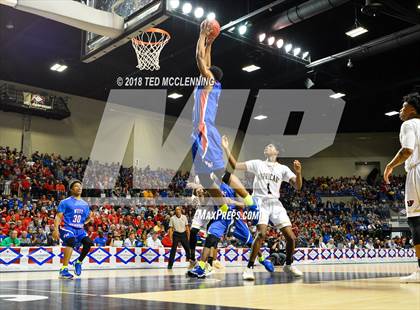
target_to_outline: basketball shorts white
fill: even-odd
[[[191,227],[194,228],[201,230],[207,230],[207,227],[213,215],[214,211],[214,207],[198,207],[195,213],[193,218]]]
[[[420,216],[420,165],[416,165],[407,172],[405,187],[405,205],[408,217]]]
[[[280,229],[289,226],[291,226],[291,222],[287,214],[286,210],[278,199],[266,199],[262,198],[264,199],[259,199],[260,214],[258,224],[259,225],[261,224],[268,225],[270,221],[274,226]]]

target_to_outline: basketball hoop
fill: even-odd
[[[152,71],[160,69],[159,60],[160,54],[162,50],[169,41],[171,37],[167,31],[157,28],[152,28],[140,33],[137,37],[132,39],[132,44],[137,56],[138,62],[137,68],[140,70],[147,70]]]

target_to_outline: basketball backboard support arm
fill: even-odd
[[[93,8],[79,2],[71,0],[44,0],[40,1],[28,0],[0,0],[0,4],[6,5],[18,10],[26,12],[46,18],[106,37],[115,38],[121,35],[124,30],[124,19],[120,16],[114,13],[100,10]]]
[[[167,0],[85,0],[88,6],[110,12],[114,11],[124,18],[124,30],[122,34],[116,38],[112,38],[104,36],[96,35],[88,31],[82,33],[82,43],[81,60],[86,63],[89,63],[96,60],[117,48],[127,43],[131,42],[131,39],[137,37],[142,31],[156,26],[168,19],[169,15],[167,12]]]

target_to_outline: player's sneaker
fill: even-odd
[[[269,273],[274,272],[274,266],[272,262],[268,259],[267,258],[261,261],[259,259],[260,264],[262,264]]]
[[[82,261],[81,263],[78,259],[77,262],[76,260],[74,264],[75,270],[75,274],[78,276],[80,276],[82,271]]]
[[[206,277],[211,275],[211,273],[212,275],[214,271],[212,266],[210,264],[206,263],[205,272]]]
[[[243,273],[243,280],[251,281],[255,280],[255,278],[254,273],[252,268],[250,268],[246,267]]]
[[[192,270],[188,271],[187,275],[191,277],[201,278],[205,278],[206,277],[205,270],[199,265],[201,264],[197,264]]]
[[[60,270],[59,274],[59,278],[66,279],[73,279],[74,276],[69,272],[68,268],[63,268],[65,269]]]
[[[214,259],[213,264],[214,269],[219,269],[219,270],[224,268],[224,267],[221,263],[220,261],[216,260],[215,261]]]
[[[295,277],[301,277],[303,276],[303,272],[296,268],[295,266],[291,265],[286,265],[283,267],[283,271],[286,273],[291,275]]]
[[[400,278],[400,282],[405,283],[420,283],[420,268],[418,268],[418,270],[411,274],[411,275],[403,277]]]

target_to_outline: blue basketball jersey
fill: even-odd
[[[220,82],[216,82],[211,90],[206,90],[203,86],[199,86],[195,88],[194,95],[194,103],[192,121],[193,119],[193,130],[205,134],[204,130],[209,127],[215,127],[215,122],[217,114],[218,107],[218,103],[220,96],[222,87]]]
[[[88,203],[81,199],[79,200],[71,196],[61,201],[58,207],[58,212],[63,213],[63,217],[65,226],[67,226],[80,229],[84,227],[84,224],[88,217],[90,213],[90,209]]]
[[[230,186],[225,183],[221,183],[220,185],[220,189],[224,195],[225,197],[234,198],[236,197],[234,189],[230,187]]]

